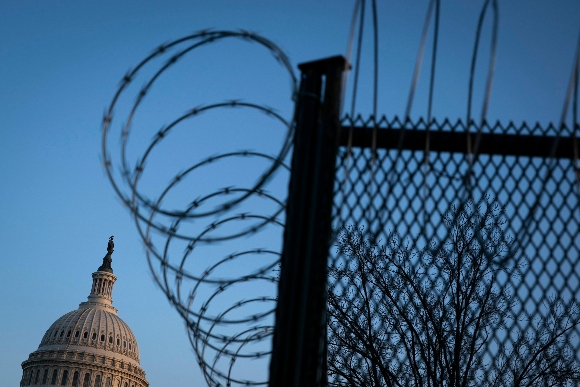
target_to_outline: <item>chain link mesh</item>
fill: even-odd
[[[336,169],[333,216],[334,244],[329,256],[328,343],[329,385],[400,386],[509,386],[580,385],[580,314],[577,301],[580,277],[579,251],[580,247],[577,176],[572,157],[562,157],[555,150],[576,147],[572,131],[566,128],[498,124],[468,127],[461,121],[425,124],[383,119],[379,121],[346,118],[342,122],[346,140],[339,148]],[[515,143],[513,151],[500,154],[478,152],[479,139],[484,135],[516,135],[545,142],[548,157],[522,155]],[[429,140],[431,134],[460,134],[466,143],[463,152],[441,152]],[[376,145],[377,132],[399,127],[397,142]],[[351,147],[353,133],[369,128],[375,130],[368,142]],[[407,149],[403,146],[404,136],[423,134],[426,141]]]

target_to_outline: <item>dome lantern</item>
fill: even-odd
[[[113,313],[117,314],[117,309],[112,306],[112,293],[114,284],[117,278],[113,273],[112,265],[112,254],[114,250],[114,243],[113,241],[114,235],[109,238],[107,249],[107,253],[103,260],[103,264],[98,268],[96,272],[92,273],[93,282],[91,291],[88,297],[88,301],[80,304],[79,308],[103,308],[108,309]]]

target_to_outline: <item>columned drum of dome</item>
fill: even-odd
[[[110,237],[107,249],[107,254],[103,259],[103,264],[92,274],[93,282],[87,301],[80,304],[78,309],[64,315],[55,321],[45,333],[37,350],[30,354],[28,359],[22,363],[23,374],[20,386],[118,387],[149,387],[144,371],[140,368],[138,343],[134,335],[127,324],[117,316],[117,309],[112,306],[112,290],[117,277],[113,274],[112,263],[112,255],[114,248],[113,237]]]

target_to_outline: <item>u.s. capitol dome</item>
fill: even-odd
[[[93,281],[91,291],[87,301],[80,304],[78,309],[70,312],[57,319],[45,333],[37,350],[31,353],[28,359],[22,363],[23,375],[20,386],[29,386],[110,387],[149,387],[144,371],[140,367],[138,343],[131,329],[117,314],[117,309],[112,306],[112,292],[116,277],[111,266],[114,246],[112,237],[110,237],[107,249],[107,254],[103,259],[103,263],[92,275]]]

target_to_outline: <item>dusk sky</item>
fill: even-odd
[[[297,76],[299,63],[346,53],[354,1],[255,0],[137,1],[5,1],[0,2],[0,241],[2,247],[0,293],[0,332],[4,333],[0,351],[1,386],[18,386],[22,373],[20,364],[37,348],[44,333],[58,317],[77,308],[89,295],[92,274],[102,262],[110,235],[115,235],[114,272],[118,278],[113,295],[114,305],[135,334],[140,346],[141,362],[151,386],[196,386],[204,384],[182,321],[152,279],[138,233],[128,210],[120,203],[103,170],[101,154],[102,118],[124,74],[160,45],[202,29],[251,30],[271,40],[288,55]],[[488,121],[546,123],[559,121],[570,76],[580,29],[580,0],[499,0],[499,31],[496,69],[488,115]],[[133,163],[158,129],[195,106],[237,99],[270,106],[290,121],[293,107],[289,75],[264,49],[240,40],[229,40],[195,52],[162,83],[153,103],[146,105],[138,123],[143,132],[134,132],[135,147],[130,159]],[[227,112],[205,116],[196,129],[168,144],[145,183],[154,198],[178,171],[211,155],[247,148],[276,155],[286,132],[278,123],[245,112],[237,116]],[[378,1],[379,27],[379,113],[392,117],[404,113],[428,1]],[[469,70],[476,27],[482,1],[442,0],[440,34],[433,112],[438,120],[465,118]],[[357,113],[366,116],[372,112],[371,18],[367,16]],[[194,181],[190,201],[215,189],[215,184],[228,185],[228,178],[255,181],[257,174],[226,165]],[[479,115],[488,61],[491,23],[486,19],[475,82],[475,117]],[[425,116],[430,52],[427,48],[412,117]],[[222,256],[241,249],[231,243],[220,246]],[[282,195],[286,187],[282,183],[270,189]],[[111,140],[112,152],[118,152],[118,136]],[[127,117],[119,114],[116,130]]]

